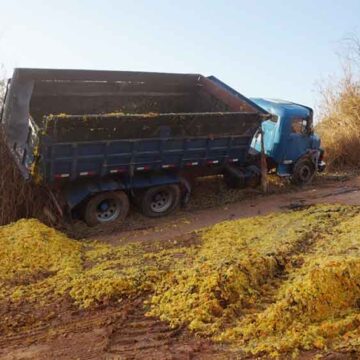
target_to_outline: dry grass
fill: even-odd
[[[360,75],[360,40],[352,39],[350,41],[351,47],[347,54],[342,78],[339,80],[331,81],[321,89],[322,96],[322,100],[320,108],[320,120],[316,130],[322,138],[322,145],[325,149],[325,155],[329,170],[341,170],[360,167]]]
[[[317,131],[321,137],[323,146],[325,149],[326,159],[330,169],[335,170],[341,170],[352,167],[360,167],[360,159],[359,155],[360,151],[360,82],[354,78],[351,74],[346,74],[344,78],[337,83],[335,87],[329,88],[323,92],[322,115],[321,121],[317,127]]]

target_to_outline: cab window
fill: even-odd
[[[303,118],[293,118],[292,120],[291,127],[292,133],[307,135],[307,120]]]

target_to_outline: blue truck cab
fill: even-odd
[[[267,160],[268,170],[275,170],[279,176],[289,177],[295,184],[305,184],[311,181],[316,172],[320,172],[324,170],[325,166],[323,159],[324,152],[320,145],[320,138],[314,133],[313,126],[313,110],[309,107],[283,100],[278,100],[258,98],[252,98],[251,100],[266,111],[272,114],[272,118],[262,122],[261,130],[254,137],[251,146],[251,150],[258,153],[261,152],[261,137],[263,133],[264,150]]]

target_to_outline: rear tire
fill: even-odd
[[[148,189],[144,190],[139,201],[140,208],[143,214],[146,216],[155,218],[167,215],[173,211],[179,206],[181,195],[181,193],[179,185],[168,185],[164,186],[160,186],[152,187]]]
[[[293,169],[293,172],[291,178],[291,182],[297,185],[304,185],[309,184],[312,180],[315,174],[315,166],[311,160],[309,159],[300,159],[295,165]]]
[[[107,223],[120,220],[124,220],[129,210],[129,203],[128,196],[122,191],[118,191],[116,192],[103,192],[95,195],[87,202],[85,206],[83,218],[87,225],[91,226],[95,226],[101,224]]]

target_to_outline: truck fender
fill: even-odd
[[[178,184],[182,181],[180,180],[180,176],[176,174],[155,174],[157,175],[145,176],[140,176],[132,178],[129,183],[125,184],[127,188],[131,189],[131,191],[139,189],[144,189],[155,186],[168,185],[174,184]]]
[[[315,166],[316,172],[322,172],[325,170],[326,164],[323,160],[324,150],[321,148],[317,149],[316,149],[309,151],[309,155],[311,158]]]
[[[316,171],[318,170],[318,165],[321,152],[321,150],[319,149],[309,149],[304,155],[297,159],[294,165],[294,167],[296,163],[306,158],[312,161],[315,167]]]
[[[78,205],[91,196],[95,194],[100,192],[109,191],[124,190],[126,187],[122,182],[114,180],[104,180],[100,181],[88,182],[84,183],[72,184],[66,189],[64,193],[67,204],[70,210],[74,209]]]
[[[181,205],[184,206],[189,202],[192,188],[190,181],[186,177],[175,174],[164,174],[155,176],[150,179],[137,178],[133,179],[132,183],[130,187],[131,188],[130,192],[133,198],[136,199],[137,195],[136,191],[139,190],[149,188],[154,186],[171,185],[179,185],[181,190]]]

